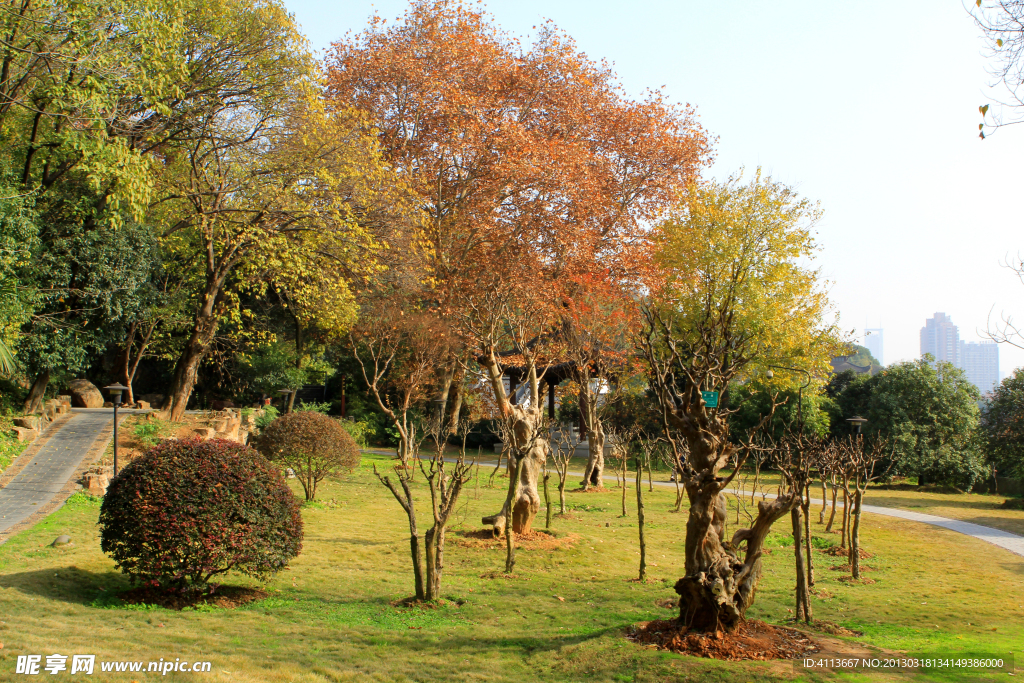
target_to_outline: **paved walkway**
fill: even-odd
[[[100,434],[112,421],[112,410],[102,411],[74,412],[69,420],[48,436],[48,440],[39,451],[11,481],[0,490],[0,533],[21,522],[45,506],[62,490],[78,469],[82,461]]]
[[[944,528],[973,537],[1000,547],[1024,558],[1024,537],[1002,530],[953,519],[887,507],[863,504],[863,512],[915,521]],[[654,481],[655,486],[675,489],[674,482]],[[377,454],[394,455],[394,451],[388,451],[376,449],[367,449]],[[568,472],[569,477],[583,477],[583,472]],[[495,465],[495,461],[481,461],[480,466]],[[821,499],[812,499],[812,505],[822,505]],[[603,476],[605,481],[618,480],[613,476]],[[635,479],[627,476],[627,482],[635,483]],[[775,498],[773,494],[767,494],[767,498]],[[739,493],[731,489],[728,493]]]

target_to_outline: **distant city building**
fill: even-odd
[[[920,355],[931,354],[935,362],[944,361],[960,367],[959,359],[960,343],[957,327],[945,313],[937,312],[933,317],[927,320],[920,333]]]
[[[964,371],[968,380],[978,388],[982,395],[992,392],[1000,382],[998,345],[993,342],[961,342],[960,351],[961,367]]]
[[[879,328],[865,329],[865,346],[880,365],[885,365],[883,357],[883,329]]]

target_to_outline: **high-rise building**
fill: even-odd
[[[941,361],[949,362],[958,367],[960,366],[959,361],[960,344],[957,327],[945,313],[938,312],[931,318],[926,320],[925,326],[920,331],[920,355],[931,354],[936,362]]]
[[[885,365],[883,357],[883,330],[880,328],[875,328],[871,329],[865,329],[865,346],[880,365]]]
[[[993,391],[1000,381],[998,344],[990,341],[986,342],[961,342],[960,353],[960,366],[964,371],[969,381],[976,386],[983,395],[987,394]]]

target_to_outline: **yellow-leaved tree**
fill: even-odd
[[[660,225],[658,258],[663,278],[643,307],[644,325],[639,346],[649,366],[650,384],[660,403],[666,434],[673,446],[690,503],[686,535],[685,576],[676,583],[683,625],[698,630],[735,629],[753,600],[760,571],[761,544],[772,524],[800,501],[796,490],[780,489],[777,500],[762,502],[751,526],[725,538],[723,492],[734,475],[718,477],[719,470],[731,464],[735,474],[749,453],[749,438],[729,439],[729,387],[738,381],[765,380],[770,368],[792,368],[806,372],[775,371],[773,383],[791,385],[827,377],[828,362],[842,343],[820,275],[810,262],[817,250],[812,229],[820,214],[818,207],[759,171],[746,183],[739,174],[724,181],[689,185],[671,217]]]

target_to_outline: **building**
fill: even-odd
[[[931,354],[935,362],[944,361],[959,367],[960,342],[957,327],[945,313],[937,312],[933,317],[927,320],[920,333],[920,355]]]
[[[880,328],[874,328],[872,329],[865,329],[865,346],[869,351],[873,357],[880,365],[884,366],[885,364],[883,357],[883,330]]]
[[[985,342],[961,342],[960,349],[960,366],[964,371],[968,380],[978,388],[982,395],[988,394],[994,390],[1000,382],[998,344],[989,341]]]

